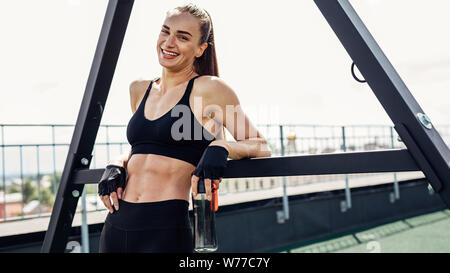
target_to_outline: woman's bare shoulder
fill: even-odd
[[[223,79],[217,76],[205,75],[203,75],[197,79],[198,81],[197,86],[198,92],[202,93],[202,95],[215,94],[219,92],[226,92],[231,89],[230,85]]]
[[[147,80],[139,79],[131,82],[129,86],[130,94],[134,95],[142,92],[142,90],[143,88],[145,92],[147,86],[150,82],[150,80]]]
[[[230,100],[234,101],[238,99],[235,91],[233,89],[225,80],[221,78],[216,76],[205,75],[198,78],[199,82],[198,82],[196,90],[197,94],[209,100],[209,99],[213,100],[210,102],[216,102],[221,100],[224,101],[224,100],[229,102]]]
[[[147,80],[139,79],[131,82],[129,87],[130,97],[130,101],[133,114],[134,113],[136,112],[137,106],[142,99],[151,81],[152,80]]]

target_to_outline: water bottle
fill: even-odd
[[[193,210],[194,218],[194,252],[213,252],[217,250],[217,244],[215,224],[215,208],[214,204],[216,204],[216,190],[214,186],[212,189],[212,197],[210,202],[206,197],[205,186],[203,178],[200,178],[198,182],[197,195],[192,197]]]

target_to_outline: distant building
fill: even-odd
[[[8,194],[4,195],[4,192],[0,192],[0,219],[6,218],[5,217],[5,207],[6,209],[6,216],[7,218],[12,217],[16,217],[20,214],[22,213],[22,194],[20,193],[16,193]]]

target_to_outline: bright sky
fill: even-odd
[[[253,123],[342,124],[393,124],[368,86],[355,81],[350,74],[351,60],[313,1],[285,0],[272,1],[252,0],[193,1],[208,10],[213,20],[220,75],[235,91]],[[75,124],[108,1],[68,0],[16,0],[2,2],[0,10],[0,123],[53,123]],[[434,124],[450,124],[450,36],[450,1],[444,0],[425,1],[417,0],[362,0],[350,1],[419,104]],[[156,1],[136,0],[128,27],[101,124],[126,124],[131,116],[128,88],[131,81],[141,78],[149,79],[162,74],[155,48],[157,38],[167,10],[185,2],[172,0]]]

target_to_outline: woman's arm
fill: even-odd
[[[136,111],[136,106],[138,98],[143,96],[143,89],[145,93],[145,86],[148,82],[141,80],[133,80],[135,81],[131,82],[129,87],[130,101],[132,113],[133,115]],[[115,165],[123,167],[127,170],[127,164],[129,159],[131,155],[131,148],[129,152],[130,153],[124,153],[115,158],[109,160],[108,165]]]
[[[241,106],[238,98],[234,90],[221,79],[217,77],[212,76],[208,77],[202,77],[202,88],[204,92],[205,101],[203,105],[205,114],[210,116],[215,128],[219,128],[219,132],[224,127],[231,133],[236,141],[228,141],[221,139],[215,140],[209,145],[217,145],[222,146],[227,149],[229,153],[228,157],[232,159],[237,159],[257,157],[271,157],[271,152],[264,137],[252,123],[244,112]]]
[[[243,140],[235,142],[233,141],[217,140],[213,141],[210,145],[216,145],[221,146],[227,149],[229,153],[228,158],[237,160],[238,159],[258,157],[271,157],[271,152],[268,147],[267,142],[264,138],[256,138],[254,139]]]
[[[114,206],[117,211],[119,208],[118,203],[118,199],[122,199],[122,195],[126,182],[126,173],[121,172],[123,171],[116,167],[111,167],[111,165],[116,166],[124,167],[126,172],[128,160],[131,155],[131,148],[129,154],[124,153],[119,156],[108,161],[107,166],[99,184],[99,190],[100,198],[108,210],[113,214],[113,210],[112,206]],[[105,183],[113,183],[114,181],[115,185],[115,190],[111,190]],[[119,172],[120,176],[117,176],[117,172]],[[110,171],[114,169],[114,172]],[[119,171],[116,170],[119,169]]]
[[[145,82],[141,80],[136,80],[131,83],[129,87],[130,97],[130,102],[133,115],[136,111],[137,98],[142,96],[141,95],[145,89]],[[123,187],[118,187],[116,192],[110,192],[110,196],[108,195],[101,195],[101,199],[108,210],[113,214],[112,204],[117,210],[119,209],[118,204],[118,199],[122,199]],[[129,160],[131,156],[131,148],[129,153],[124,153],[113,159],[109,160],[107,165],[113,165],[123,167],[127,172],[127,165]],[[112,203],[110,202],[112,198]]]
[[[197,192],[197,184],[202,174],[209,176],[204,179],[207,198],[211,201],[211,183],[215,183],[217,190],[222,179],[221,174],[221,169],[226,163],[227,158],[238,159],[257,157],[270,157],[271,153],[268,147],[266,139],[262,135],[251,122],[240,106],[239,100],[234,92],[224,81],[217,77],[211,76],[200,77],[197,86],[200,86],[201,97],[203,98],[202,105],[203,106],[202,113],[210,118],[209,122],[213,122],[214,134],[217,138],[218,133],[225,127],[233,136],[236,142],[230,141],[220,138],[212,141],[204,153],[198,165],[191,178],[192,193],[195,196]],[[228,155],[218,149],[212,149],[211,146],[221,146],[228,151]],[[208,162],[203,162],[204,157],[209,159],[204,161],[216,161],[211,164],[215,167],[208,166]]]

